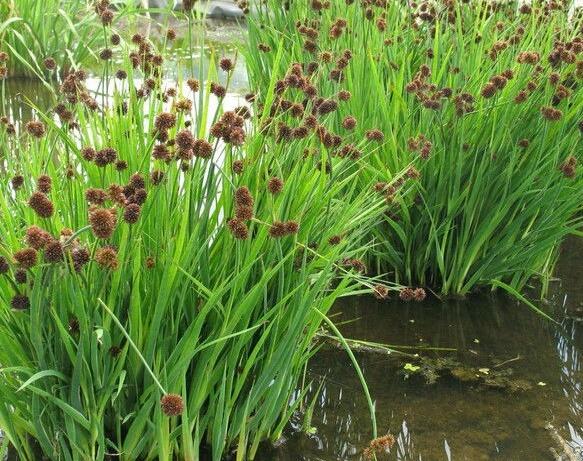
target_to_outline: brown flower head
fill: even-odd
[[[16,175],[11,178],[11,184],[14,190],[16,191],[20,189],[23,186],[24,182],[24,177],[21,175]]]
[[[159,170],[155,170],[151,172],[150,176],[150,180],[153,185],[157,185],[161,184],[164,178],[165,174],[163,171]]]
[[[37,189],[38,191],[46,194],[50,193],[52,186],[52,182],[51,178],[47,175],[41,175],[37,180]]]
[[[249,231],[247,226],[244,222],[237,218],[232,218],[226,223],[231,233],[236,239],[245,240],[249,237]]]
[[[100,167],[104,167],[110,164],[114,164],[117,159],[117,151],[111,147],[107,147],[96,152],[94,160],[95,164]]]
[[[276,177],[271,177],[268,181],[268,191],[272,194],[278,194],[282,191],[284,184],[282,180],[280,178]]]
[[[20,285],[26,284],[27,280],[28,279],[26,270],[22,269],[17,269],[14,273],[14,279],[17,284],[22,284]]]
[[[26,230],[25,240],[28,245],[32,248],[39,250],[44,248],[50,242],[52,238],[50,234],[44,230],[37,226],[33,225]]]
[[[424,289],[422,288],[415,288],[417,289],[413,290],[413,299],[414,301],[419,302],[423,301],[426,297],[426,293]]]
[[[253,208],[252,207],[242,206],[236,206],[235,209],[235,216],[238,220],[245,221],[250,220],[252,219],[254,214],[253,212]]]
[[[71,252],[71,256],[74,268],[78,273],[82,269],[84,265],[88,263],[90,259],[90,255],[88,250],[84,247],[75,247]]]
[[[384,140],[384,136],[383,132],[377,129],[373,129],[366,132],[366,135],[365,133],[367,139],[373,141],[381,142]]]
[[[288,233],[285,222],[277,221],[276,221],[270,226],[269,231],[269,235],[274,238],[280,238],[288,234]]]
[[[39,139],[43,137],[46,131],[45,125],[42,122],[38,121],[32,120],[28,122],[27,122],[25,127],[26,127],[27,132],[34,137]]]
[[[44,59],[43,63],[46,69],[51,71],[55,69],[56,68],[56,64],[55,60],[51,57],[48,57]]]
[[[246,186],[240,186],[235,192],[235,202],[237,206],[242,206],[253,207],[254,203],[254,200],[249,190]]]
[[[140,217],[141,209],[139,205],[134,203],[129,203],[131,204],[127,205],[124,211],[123,216],[124,219],[126,223],[132,224],[136,223]]]
[[[193,152],[194,156],[200,158],[207,159],[211,157],[213,152],[213,148],[211,144],[207,141],[203,139],[197,139],[194,143],[193,148]]]
[[[112,270],[116,270],[118,268],[119,264],[117,253],[115,249],[111,247],[107,246],[107,247],[100,248],[96,251],[95,256],[95,261],[102,267],[106,269]]]
[[[56,263],[60,262],[64,260],[64,254],[63,247],[60,241],[56,240],[52,240],[52,241],[48,243],[45,247],[44,254],[44,260],[49,263]]]
[[[25,248],[14,253],[13,257],[19,267],[23,269],[29,269],[35,266],[37,262],[37,253],[35,249],[31,248]]]
[[[187,85],[193,93],[194,92],[198,92],[200,88],[200,83],[197,79],[189,78],[187,81]]]
[[[117,219],[113,211],[105,208],[95,208],[89,211],[89,221],[93,232],[96,237],[102,239],[108,239],[112,234],[116,225]]]
[[[329,238],[328,241],[329,244],[334,246],[335,245],[339,245],[342,240],[342,236],[340,235],[334,235]]]
[[[232,166],[232,170],[235,174],[239,175],[243,173],[244,167],[244,162],[241,160],[237,160],[233,162]]]
[[[376,284],[373,288],[373,292],[374,296],[378,299],[387,299],[389,296],[389,292],[388,288],[384,285],[380,284]]]
[[[84,159],[88,161],[92,161],[95,159],[96,153],[95,149],[91,147],[83,147],[85,148],[81,149],[81,154]]]
[[[162,411],[165,415],[170,417],[175,416],[181,415],[184,409],[184,402],[181,396],[176,394],[167,394],[162,397],[160,402]]]
[[[351,116],[347,116],[343,119],[342,124],[343,128],[344,128],[348,130],[353,130],[356,126],[357,125],[357,121],[355,117]]]
[[[30,301],[27,295],[17,294],[15,295],[14,295],[11,301],[11,307],[16,310],[25,310],[29,308],[30,306]]]
[[[34,192],[31,196],[27,204],[36,212],[38,216],[44,218],[48,218],[52,216],[54,211],[54,207],[52,202],[50,200],[44,193],[40,192]]]
[[[165,131],[170,129],[174,127],[176,123],[176,115],[168,112],[164,112],[157,115],[155,119],[154,125],[156,130],[161,131]]]
[[[228,72],[232,71],[234,68],[234,64],[231,59],[225,57],[220,60],[220,67],[223,71]]]
[[[400,290],[399,294],[399,298],[404,301],[409,302],[407,301],[412,301],[415,297],[415,291],[414,289],[409,287],[405,287]]]

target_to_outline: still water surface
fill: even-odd
[[[425,361],[401,355],[363,352],[357,354],[375,404],[380,433],[391,432],[398,440],[390,453],[380,456],[378,460],[555,460],[550,448],[560,452],[557,440],[546,426],[549,422],[577,454],[583,451],[583,359],[583,272],[580,261],[583,256],[583,239],[569,241],[565,246],[559,268],[560,281],[554,284],[547,311],[552,311],[560,324],[555,326],[539,317],[527,308],[505,297],[480,296],[461,301],[429,301],[411,304],[362,298],[348,300],[336,306],[336,321],[357,320],[340,328],[346,337],[383,343],[456,348],[455,352],[418,351]],[[313,434],[289,430],[284,444],[262,454],[261,461],[312,461],[359,460],[371,437],[369,414],[362,389],[345,353],[332,347],[324,347],[314,358],[310,367],[313,394],[322,385],[321,395],[317,398],[311,425]],[[415,366],[424,364],[439,377],[431,384],[418,372],[406,372],[403,367],[408,363]],[[441,363],[441,370],[430,369]],[[296,430],[303,421],[298,418]]]

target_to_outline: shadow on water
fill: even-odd
[[[552,460],[551,447],[558,447],[545,425],[550,422],[575,451],[583,449],[583,402],[581,394],[583,375],[580,353],[583,349],[583,273],[579,261],[583,253],[583,240],[572,240],[566,243],[558,270],[561,281],[555,284],[550,299],[560,327],[543,320],[527,308],[506,297],[473,297],[465,301],[431,302],[407,304],[396,301],[382,302],[369,298],[351,299],[338,304],[335,310],[337,322],[358,319],[341,327],[345,337],[383,343],[456,348],[455,352],[420,351],[420,359],[394,354],[363,352],[356,354],[375,404],[380,435],[387,430],[398,439],[390,453],[379,455],[378,460]],[[311,362],[309,373],[313,381],[311,399],[323,380],[322,392],[317,399],[311,423],[313,434],[299,432],[302,421],[300,417],[285,435],[287,439],[279,448],[266,450],[260,460],[293,461],[359,460],[371,437],[371,428],[366,401],[359,382],[345,353],[332,347],[324,347]],[[435,374],[433,385],[419,372],[425,370]],[[406,363],[422,367],[420,371],[408,372],[403,368]]]

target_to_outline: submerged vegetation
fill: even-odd
[[[346,87],[352,96],[328,117],[333,130],[359,140],[376,139],[381,145],[366,161],[372,177],[378,171],[393,173],[414,166],[413,174],[420,177],[404,200],[391,204],[384,221],[369,232],[374,243],[372,264],[402,283],[429,286],[445,295],[463,295],[480,286],[508,286],[510,290],[521,290],[533,276],[547,281],[553,270],[559,245],[566,235],[580,231],[583,179],[577,166],[583,154],[583,99],[580,94],[583,75],[583,22],[580,9],[573,12],[571,1],[536,1],[532,3],[442,0],[434,2],[371,1],[267,0],[257,13],[249,16],[249,49],[246,55],[251,82],[265,88],[275,65],[280,71],[292,63],[307,68],[315,91],[332,94]],[[380,185],[390,203],[395,193],[394,185]],[[287,50],[279,63],[276,55],[280,46]],[[287,81],[279,84],[283,101]]]

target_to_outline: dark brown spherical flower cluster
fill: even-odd
[[[48,57],[44,59],[43,63],[46,69],[51,71],[56,69],[56,62],[52,57]]]
[[[541,107],[540,111],[543,117],[544,118],[549,121],[557,121],[561,119],[563,115],[562,111],[549,106],[544,106],[542,107]]]
[[[47,196],[43,193],[37,191],[32,194],[27,204],[36,212],[39,217],[46,218],[50,218],[54,212],[54,208],[53,204]]]
[[[16,310],[25,310],[29,308],[30,308],[30,301],[28,297],[28,296],[21,294],[18,294],[14,295],[11,301],[11,307]]]
[[[16,251],[13,256],[15,261],[20,268],[25,269],[29,269],[35,266],[37,262],[37,251],[33,248],[24,248],[24,249]]]
[[[37,190],[42,193],[49,194],[51,191],[52,186],[52,182],[51,178],[47,175],[42,175],[38,177],[37,182]]]
[[[45,125],[42,122],[38,121],[32,120],[28,122],[27,122],[25,126],[28,133],[34,137],[39,139],[43,137],[45,135],[46,131]]]
[[[240,219],[235,217],[227,221],[227,225],[231,233],[235,238],[240,240],[244,240],[248,239],[249,235],[249,230],[245,222]]]
[[[356,258],[344,258],[341,262],[342,266],[349,269],[353,269],[357,272],[363,274],[367,273],[367,268],[365,263],[361,260]]]
[[[244,118],[231,111],[226,111],[221,117],[211,128],[210,132],[213,137],[222,139],[226,143],[238,146],[242,145],[245,141],[245,133],[243,129],[244,123]]]
[[[418,288],[414,289],[409,287],[405,287],[400,290],[399,295],[400,299],[407,302],[410,301],[415,301],[419,302],[423,301],[426,297],[426,291],[422,288]]]
[[[73,264],[74,268],[78,273],[90,260],[90,255],[88,250],[84,247],[76,247],[71,250],[71,257]]]
[[[373,288],[373,295],[378,299],[388,299],[389,295],[389,289],[384,285],[380,284],[376,284]]]
[[[176,122],[176,115],[168,112],[164,112],[157,115],[155,119],[154,126],[157,131],[165,132],[165,131],[169,130],[175,126]]]
[[[26,243],[32,248],[36,250],[40,250],[44,248],[52,239],[51,235],[46,231],[39,227],[32,224],[26,231],[25,238]]]
[[[174,416],[178,416],[182,414],[184,410],[184,402],[181,396],[176,394],[167,394],[162,397],[160,403],[162,411],[165,415],[170,417]]]
[[[564,162],[561,164],[559,168],[565,177],[570,178],[574,178],[576,174],[577,159],[574,156],[570,155],[570,156],[566,158]]]
[[[215,82],[211,82],[210,87],[210,92],[218,98],[223,99],[226,95],[226,88],[223,86]]]
[[[282,180],[280,178],[276,177],[271,177],[268,181],[268,191],[272,194],[278,194],[282,191],[284,184]]]
[[[8,262],[5,257],[1,256],[0,257],[0,274],[5,274],[9,271],[10,267]]]
[[[95,256],[95,260],[102,268],[114,271],[118,268],[119,264],[117,252],[114,248],[108,246],[97,249]]]
[[[113,164],[117,161],[117,151],[111,147],[107,147],[95,152],[95,156],[93,160],[95,164],[99,167],[104,167],[108,165]]]
[[[351,116],[347,116],[343,119],[342,124],[343,128],[344,128],[348,130],[353,130],[356,126],[357,125],[357,121],[355,117]]]
[[[228,58],[225,57],[221,59],[219,64],[221,69],[226,72],[231,72],[234,68],[234,64],[232,60]]]
[[[241,160],[235,160],[232,165],[232,172],[238,175],[242,174],[244,170],[244,162]]]
[[[12,188],[16,191],[20,189],[24,184],[24,177],[21,175],[16,175],[11,178],[11,182]]]
[[[135,203],[131,203],[126,206],[123,215],[124,221],[130,224],[135,224],[139,219],[141,211],[141,207]]]
[[[111,237],[115,228],[117,222],[117,218],[115,214],[112,210],[104,208],[92,208],[89,213],[89,221],[93,232],[96,237],[102,239],[107,239]]]
[[[328,243],[333,246],[340,244],[342,240],[342,235],[334,235],[330,237],[329,236]]]
[[[283,221],[276,221],[272,223],[269,229],[269,235],[273,238],[280,238],[285,236],[290,235],[296,234],[299,230],[299,224],[295,221],[289,221],[281,222]]]
[[[371,129],[373,130],[368,130],[365,134],[366,138],[369,140],[373,141],[382,142],[384,139],[384,134],[381,130],[377,129]]]
[[[52,240],[52,241],[48,243],[45,247],[44,252],[44,260],[49,263],[56,263],[60,262],[64,260],[64,250],[62,245],[60,241],[56,240]]]

